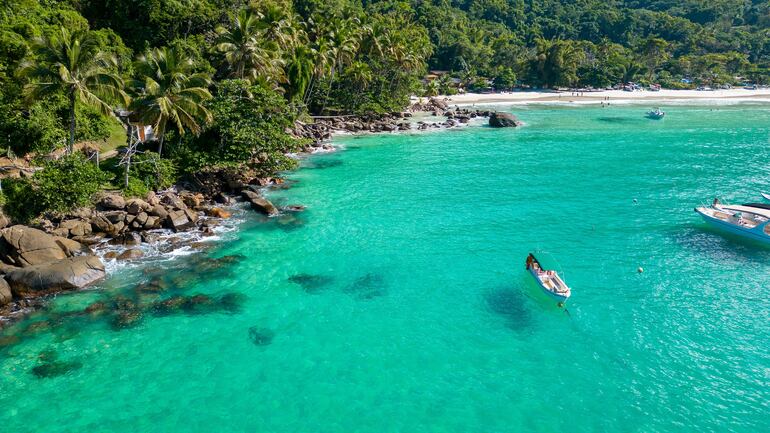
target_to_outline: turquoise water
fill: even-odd
[[[665,121],[644,120],[645,107],[507,107],[527,123],[523,128],[495,130],[480,126],[430,133],[340,138],[346,151],[312,157],[291,178],[297,181],[290,190],[272,192],[275,201],[307,205],[304,213],[267,222],[246,211],[240,231],[224,235],[227,241],[201,254],[119,271],[100,290],[60,297],[52,310],[36,316],[48,329],[25,322],[11,330],[27,336],[0,351],[0,424],[4,431],[289,432],[758,432],[766,429],[770,383],[770,315],[764,292],[770,283],[770,250],[707,229],[691,209],[717,194],[735,202],[759,200],[758,191],[770,189],[770,107],[759,105],[700,107],[672,106]],[[164,314],[147,312],[131,327],[115,331],[111,319],[66,315],[120,292],[145,305],[175,294],[206,294],[226,305]],[[523,270],[525,255],[536,248],[561,268],[574,293],[564,311],[541,297]],[[159,293],[132,295],[137,284],[153,278],[171,282]],[[52,362],[64,373],[39,378],[32,368]]]

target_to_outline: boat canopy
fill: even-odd
[[[750,207],[763,209],[768,210],[770,210],[770,204],[762,203],[746,203],[742,205]]]
[[[743,212],[758,215],[770,219],[770,209],[762,207],[756,207],[755,204],[749,204],[747,205],[720,205],[719,208],[735,212]]]

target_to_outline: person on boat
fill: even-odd
[[[526,269],[528,270],[532,268],[534,264],[535,260],[534,256],[530,253],[527,258],[526,261]]]
[[[715,197],[712,204],[713,207],[717,207],[720,203],[718,198]]]

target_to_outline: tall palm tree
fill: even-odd
[[[216,48],[225,55],[225,60],[230,68],[232,77],[255,81],[260,74],[281,82],[283,78],[283,63],[280,57],[278,44],[265,38],[265,24],[260,20],[260,16],[248,9],[244,9],[232,18],[232,24],[229,28],[223,27],[216,28],[218,34]]]
[[[361,38],[361,34],[356,30],[360,28],[360,21],[356,18],[349,18],[351,19],[340,20],[330,33],[328,39],[329,43],[328,52],[331,58],[330,81],[325,100],[321,112],[325,110],[326,101],[332,88],[337,72],[346,65],[352,62],[359,48]]]
[[[37,38],[32,41],[31,46],[34,57],[24,60],[19,66],[18,75],[31,80],[24,88],[25,97],[29,103],[44,97],[61,92],[65,93],[69,101],[69,136],[67,144],[68,154],[73,152],[76,127],[76,106],[78,102],[94,107],[106,115],[114,115],[109,102],[127,99],[122,89],[123,81],[114,71],[117,64],[116,59],[99,49],[99,42],[90,31],[71,33],[62,26],[57,34],[47,37]]]
[[[310,82],[314,69],[314,61],[315,53],[313,49],[303,45],[296,46],[291,54],[291,59],[288,64],[287,73],[288,80],[287,87],[287,98],[291,101],[303,98]]]
[[[132,81],[132,90],[135,95],[131,107],[143,123],[152,125],[158,141],[158,155],[162,154],[164,138],[169,124],[177,129],[180,135],[184,133],[186,129],[197,135],[205,124],[211,122],[212,116],[208,109],[204,106],[204,102],[212,97],[208,89],[211,82],[209,75],[194,72],[195,64],[193,59],[176,49],[163,47],[153,49],[138,58],[135,67],[138,78]]]

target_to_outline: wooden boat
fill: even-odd
[[[535,280],[538,285],[546,295],[555,300],[561,305],[571,296],[571,290],[561,278],[556,271],[544,269],[534,255],[530,253],[527,258],[526,263],[526,269]]]

